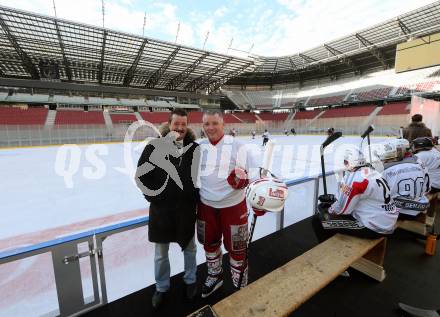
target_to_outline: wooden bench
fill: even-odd
[[[207,306],[189,316],[216,316],[220,317],[259,316],[286,316],[293,311],[336,278],[350,266],[362,272],[379,281],[383,281],[385,277],[385,272],[383,268],[383,262],[386,244],[386,239],[367,240],[340,234],[336,235],[268,274],[219,302],[211,307]]]
[[[432,229],[437,212],[435,210],[430,212],[432,213],[423,214],[419,216],[413,220],[398,220],[396,225],[398,229],[399,228],[425,236],[429,235]],[[440,198],[440,192],[435,194],[428,194],[427,197],[431,203],[434,199],[439,200]]]

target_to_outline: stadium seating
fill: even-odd
[[[117,124],[130,123],[137,121],[137,119],[135,115],[133,114],[118,114],[110,113],[111,121],[112,119],[113,124]]]
[[[374,110],[375,106],[376,105],[369,105],[367,106],[358,106],[342,108],[333,108],[326,111],[320,118],[335,118],[352,117],[356,117],[367,116]]]
[[[235,112],[234,115],[244,122],[247,123],[256,123],[254,122],[258,120],[257,119],[253,113],[245,112]]]
[[[311,111],[301,111],[296,113],[293,119],[294,120],[301,120],[312,119],[316,117],[321,111],[322,110],[315,110]]]
[[[161,124],[167,122],[168,122],[169,116],[169,112],[140,112],[141,117],[145,120],[154,124]]]
[[[316,98],[312,98],[307,102],[307,106],[316,106],[333,105],[341,103],[344,99],[345,97],[345,93],[344,95],[340,95],[324,97]]]
[[[58,110],[56,114],[55,121],[55,125],[65,125],[69,124],[74,125],[89,124],[104,125],[105,123],[102,111],[92,111],[88,112],[80,111]]]
[[[238,118],[231,114],[225,114],[223,115],[224,123],[242,123]]]
[[[384,106],[380,112],[379,111],[378,116],[387,115],[396,115],[409,114],[408,103],[409,102],[400,102],[398,103],[390,103]]]
[[[282,121],[286,120],[289,114],[287,113],[277,113],[263,112],[259,114],[259,116],[260,118],[265,121]]]
[[[188,113],[188,119],[189,123],[202,123],[203,112],[199,111],[192,111]]]
[[[0,109],[0,124],[5,125],[44,125],[48,113],[48,109],[44,108],[32,108],[24,109],[11,107],[7,107],[1,106]]]

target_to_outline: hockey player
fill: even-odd
[[[252,138],[253,139],[255,139],[256,133],[257,132],[253,131],[251,132]]]
[[[269,140],[270,135],[268,131],[267,130],[266,128],[265,131],[262,135],[263,141],[263,142],[262,146],[264,147],[267,143]]]
[[[422,165],[418,162],[416,158],[411,156],[406,155],[409,142],[405,139],[394,139],[382,144],[378,154],[381,160],[384,164],[384,168],[382,176],[387,182],[391,190],[391,195],[396,205],[399,212],[399,218],[413,219],[421,213],[425,213],[429,205],[426,194],[429,190],[429,177]]]
[[[248,177],[250,168],[257,167],[238,140],[230,136],[224,135],[224,127],[222,115],[218,112],[208,112],[203,115],[203,127],[208,139],[200,142],[202,153],[200,179],[200,197],[201,201],[198,206],[197,223],[197,233],[199,241],[204,246],[208,271],[208,275],[202,288],[202,297],[207,297],[223,285],[222,255],[221,246],[222,236],[225,249],[229,252],[230,265],[232,280],[235,287],[239,287],[238,283],[241,271],[244,271],[241,288],[247,284],[247,264],[243,265],[248,237],[248,214],[244,190],[249,181]]]
[[[318,212],[313,219],[313,227],[316,235],[319,241],[323,241],[338,232],[364,238],[376,238],[385,235],[391,234],[394,230],[398,215],[387,184],[378,173],[368,166],[361,151],[354,149],[347,149],[344,156],[344,165],[346,169],[345,176],[338,189],[337,198],[333,194],[325,195],[321,195],[319,198]]]
[[[439,203],[438,198],[440,194],[440,151],[436,148],[435,148],[431,139],[427,137],[423,137],[414,139],[412,145],[414,153],[418,160],[423,164],[426,169],[429,176],[431,185],[431,189],[429,193],[431,194],[430,206],[427,213],[430,218],[434,216]]]
[[[440,151],[434,147],[433,143],[431,139],[427,137],[423,137],[414,139],[412,146],[413,152],[419,161],[422,162],[426,169],[430,178],[431,186],[431,193],[440,192]]]

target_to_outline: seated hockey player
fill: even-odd
[[[409,144],[407,140],[403,139],[394,139],[382,144],[382,146],[377,155],[378,155],[383,163],[383,169],[382,176],[387,182],[391,190],[391,195],[399,212],[399,219],[413,219],[422,213],[426,213],[429,203],[426,194],[429,190],[429,177],[422,165],[417,161],[416,157],[406,155]]]
[[[439,207],[438,198],[436,198],[440,196],[440,152],[434,145],[431,139],[427,137],[421,137],[413,140],[412,148],[413,152],[416,157],[424,166],[429,176],[430,180],[431,189],[429,193],[433,197],[430,201],[430,206],[428,210],[428,216],[433,217],[436,209],[438,205]]]
[[[338,189],[337,198],[331,194],[319,196],[318,212],[315,216],[312,222],[315,233],[319,241],[321,242],[337,233],[341,233],[364,238],[377,238],[393,233],[397,219],[398,214],[390,194],[390,190],[387,184],[376,171],[367,165],[364,155],[357,148],[347,149],[344,156],[344,165],[346,169],[343,181],[340,184]]]

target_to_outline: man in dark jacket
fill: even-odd
[[[186,295],[188,299],[193,299],[197,293],[196,282],[196,247],[194,238],[196,215],[196,204],[198,200],[197,173],[199,165],[200,149],[194,141],[195,139],[193,132],[187,128],[187,112],[181,109],[176,109],[171,112],[168,123],[161,130],[162,137],[149,142],[145,148],[139,160],[136,175],[136,182],[146,199],[150,202],[148,232],[149,241],[155,242],[155,254],[154,265],[155,269],[156,291],[153,296],[152,304],[155,309],[161,305],[170,286],[170,264],[168,256],[169,242],[177,242],[183,251],[185,272],[183,278],[186,285]]]
[[[422,122],[423,118],[424,117],[420,114],[416,114],[412,116],[412,121],[408,126],[408,127],[404,129],[403,133],[403,137],[409,141],[411,144],[414,139],[421,137],[432,137],[432,133],[430,129],[426,127],[426,125]]]

